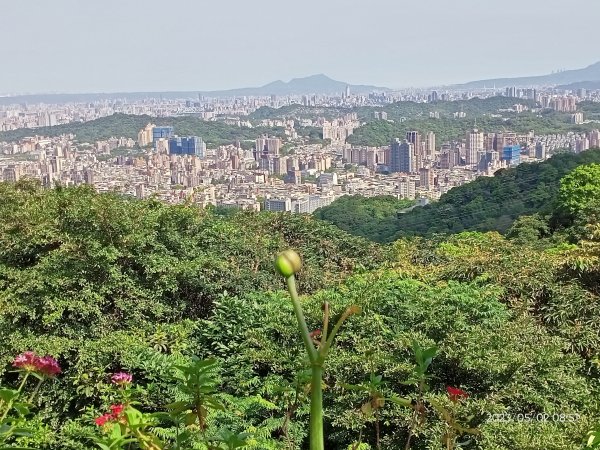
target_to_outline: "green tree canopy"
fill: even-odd
[[[586,212],[600,203],[600,164],[589,164],[577,168],[563,178],[560,183],[559,200],[562,206],[569,210],[573,214],[581,212]]]

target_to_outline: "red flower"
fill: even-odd
[[[453,402],[455,402],[461,399],[469,397],[468,393],[459,388],[448,386],[447,389],[448,394],[450,398]]]
[[[105,414],[95,419],[95,423],[97,426],[101,426],[105,425],[108,422],[112,420],[112,416],[109,414]]]
[[[317,337],[321,336],[321,331],[320,329],[316,329],[310,333],[310,337],[313,338],[319,338]]]
[[[124,405],[120,404],[118,405],[111,405],[110,410],[111,408],[112,416],[115,420],[116,419],[121,415],[124,409]]]
[[[96,425],[101,426],[105,425],[108,422],[115,421],[119,421],[122,417],[123,412],[126,407],[122,404],[115,405],[111,405],[110,408],[111,412],[103,415],[95,419]]]
[[[47,377],[52,378],[61,373],[61,369],[57,361],[53,357],[49,356],[44,356],[46,357],[39,358],[37,362],[37,371],[43,375]]]
[[[40,358],[33,352],[27,351],[15,357],[13,364],[14,367],[24,370],[28,372],[32,372],[37,370]]]
[[[111,378],[112,383],[118,385],[123,385],[130,384],[132,381],[132,375],[128,373],[123,372],[119,372],[114,374],[113,374]]]

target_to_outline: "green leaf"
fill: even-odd
[[[184,422],[186,426],[190,426],[194,424],[195,423],[197,419],[197,415],[195,413],[191,412],[185,415],[185,417]]]
[[[363,414],[367,416],[371,416],[372,412],[372,406],[370,401],[363,404],[360,409]]]
[[[17,390],[2,388],[0,388],[0,400],[5,401],[3,402],[7,403],[15,399],[18,395],[19,394]]]

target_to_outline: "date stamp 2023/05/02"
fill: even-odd
[[[561,422],[565,423],[578,421],[580,419],[580,415],[576,413],[519,413],[515,414],[511,413],[491,413],[489,416],[488,421],[493,422]]]

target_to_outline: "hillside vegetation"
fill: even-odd
[[[173,126],[175,134],[182,136],[194,135],[202,137],[208,146],[215,147],[219,145],[234,144],[238,141],[253,140],[265,133],[273,135],[282,131],[273,129],[240,127],[233,125],[228,125],[222,122],[208,122],[196,117],[191,116],[158,118],[145,115],[131,115],[119,113],[87,122],[80,122],[54,126],[29,129],[25,128],[11,131],[0,132],[0,141],[15,141],[26,137],[35,135],[53,137],[65,134],[74,134],[79,142],[93,142],[114,137],[123,137],[137,139],[137,133],[149,123],[161,126]]]
[[[470,183],[452,189],[437,201],[401,214],[392,208],[382,207],[380,198],[368,198],[356,197],[352,199],[344,197],[317,211],[315,215],[354,235],[362,236],[377,242],[391,242],[403,236],[422,236],[440,233],[459,233],[463,231],[497,231],[505,234],[520,216],[538,214],[542,216],[554,215],[553,226],[560,226],[563,220],[556,211],[560,179],[578,166],[593,163],[600,163],[600,150],[591,150],[578,154],[558,154],[543,163],[522,164],[515,168],[499,170],[493,177],[481,177]],[[365,218],[365,211],[370,211],[369,218]]]
[[[464,118],[456,118],[446,115],[441,115],[439,119],[430,119],[428,113],[407,116],[406,120],[382,121],[371,121],[356,129],[348,139],[349,143],[357,145],[380,146],[388,145],[392,139],[405,137],[407,131],[416,130],[423,134],[434,131],[438,143],[465,140],[466,133],[474,128],[476,118],[476,125],[479,130],[486,132],[500,132],[507,130],[518,133],[527,133],[534,130],[537,135],[587,131],[598,127],[596,123],[576,125],[570,123],[570,115],[547,110],[540,114],[536,114],[529,112],[519,113],[503,113],[501,117],[493,117],[489,114],[483,115],[468,115]],[[436,111],[436,104],[431,104],[430,111]]]
[[[334,201],[331,205],[317,209],[313,215],[317,218],[334,224],[341,229],[352,234],[366,238],[381,243],[391,241],[396,231],[395,224],[398,212],[410,207],[415,202],[408,200],[399,200],[392,196],[378,196],[367,198],[360,196],[344,196]]]
[[[34,183],[0,184],[0,349],[1,385],[18,389],[20,377],[12,370],[13,356],[29,350],[56,358],[62,369],[37,387],[35,382],[23,384],[23,394],[32,404],[17,404],[0,422],[10,427],[17,423],[22,433],[0,435],[2,448],[32,448],[44,450],[123,449],[307,449],[308,405],[307,363],[288,294],[272,263],[278,250],[295,248],[304,260],[297,281],[309,328],[317,337],[326,301],[335,319],[351,304],[356,312],[339,332],[324,372],[325,449],[373,449],[570,450],[582,448],[585,436],[600,423],[600,368],[596,363],[600,350],[600,235],[597,205],[592,195],[575,204],[560,205],[570,224],[561,241],[531,234],[544,219],[525,220],[509,240],[496,233],[464,232],[444,239],[405,238],[385,247],[353,236],[310,216],[242,212],[226,217],[190,205],[170,206],[154,200],[140,201],[96,193],[84,186],[41,190]],[[560,187],[561,200],[577,189],[577,172]],[[0,413],[11,401],[12,389],[1,389]],[[30,354],[24,354],[13,362],[23,374]],[[131,441],[119,441],[122,430],[134,433]],[[379,202],[392,210],[395,202],[384,198]],[[594,159],[598,152],[577,157]]]

